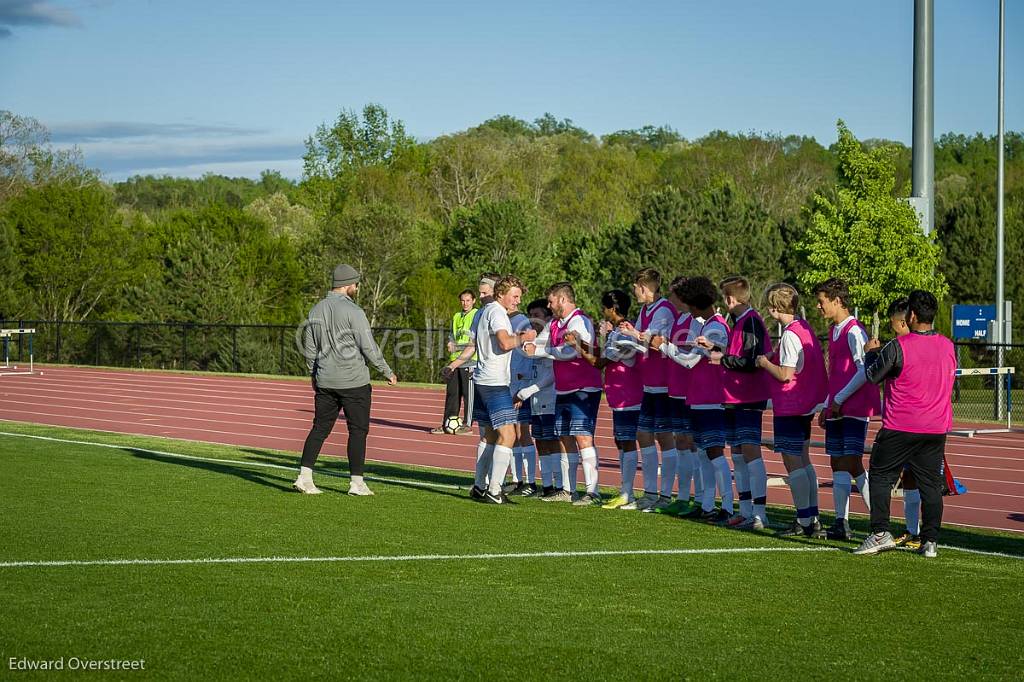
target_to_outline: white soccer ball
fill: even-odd
[[[462,426],[462,420],[456,416],[451,416],[444,419],[443,427],[446,433],[450,434],[454,434],[458,428]]]

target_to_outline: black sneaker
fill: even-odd
[[[705,512],[703,510],[700,504],[695,504],[693,508],[688,512],[681,517],[687,519],[702,519]]]
[[[853,540],[852,534],[849,528],[848,522],[844,519],[837,519],[834,523],[826,532],[826,538],[830,540],[838,540],[849,541]]]
[[[482,501],[486,504],[493,504],[498,505],[509,504],[509,498],[503,493],[499,493],[497,496],[487,491],[484,494]]]
[[[816,517],[809,525],[803,528],[803,531],[806,537],[817,539],[826,539],[826,534],[819,521]]]
[[[553,486],[544,486],[541,491],[540,497],[543,498],[549,497],[555,493],[557,489]]]
[[[502,494],[509,495],[518,494],[521,489],[525,484],[521,482],[510,482],[502,485]]]
[[[486,491],[478,487],[474,484],[471,488],[469,494],[470,499],[477,500],[482,500],[484,496]]]
[[[722,524],[727,523],[731,516],[726,510],[718,509],[710,512],[702,513],[701,519],[709,524]]]
[[[798,521],[794,520],[794,522],[789,526],[775,532],[775,536],[780,537],[790,537],[805,536],[805,527],[800,525]]]

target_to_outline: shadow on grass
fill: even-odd
[[[467,493],[473,482],[472,477],[466,474],[451,473],[438,470],[425,470],[371,461],[366,463],[365,476],[389,479],[387,484],[405,488],[419,490],[468,500]],[[290,466],[298,466],[298,456],[251,448],[244,448],[240,451],[247,454],[250,461]],[[347,459],[331,457],[319,459],[315,472],[348,478],[349,472]],[[439,488],[415,484],[424,484],[458,486],[460,490]]]
[[[195,469],[199,469],[234,476],[248,482],[276,489],[280,491],[291,492],[292,488],[290,484],[282,482],[281,473],[275,473],[268,471],[255,470],[250,467],[238,466],[223,463],[192,460],[161,455],[148,451],[129,448],[123,449],[138,458],[152,461]]]

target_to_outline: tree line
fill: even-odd
[[[758,286],[788,280],[806,292],[815,281],[834,275],[849,278],[863,315],[883,308],[894,297],[917,285],[933,289],[949,302],[990,303],[994,299],[996,142],[982,135],[945,134],[935,142],[936,195],[934,240],[921,237],[913,210],[901,197],[909,195],[910,149],[886,140],[859,140],[840,120],[837,143],[826,148],[810,137],[717,132],[689,141],[667,126],[623,130],[600,137],[550,113],[532,122],[500,115],[467,130],[419,142],[383,107],[371,104],[318,126],[305,141],[304,176],[296,182],[268,170],[257,180],[209,175],[199,179],[137,176],[122,182],[105,182],[77,152],[55,151],[37,120],[0,111],[0,316],[9,319],[42,319],[296,324],[327,288],[331,266],[349,261],[365,274],[359,300],[375,326],[406,327],[446,326],[460,292],[485,271],[514,272],[525,280],[533,296],[558,279],[574,281],[584,306],[593,311],[602,290],[626,285],[632,270],[651,265],[666,274],[746,275]],[[1024,278],[1014,264],[1024,263],[1024,135],[1010,132],[1006,139],[1006,296],[1024,306]]]

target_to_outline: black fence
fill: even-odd
[[[177,370],[288,375],[306,375],[308,370],[297,341],[298,325],[216,324],[141,322],[20,320],[0,320],[0,328],[34,328],[34,354],[36,362],[47,363]],[[448,330],[442,329],[376,328],[373,333],[390,365],[403,381],[436,382],[447,359]],[[12,361],[27,362],[29,353],[28,340],[23,336],[11,338],[9,350]]]

